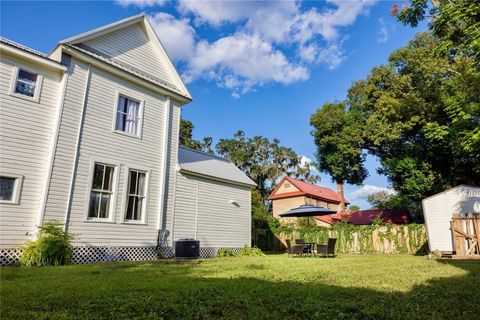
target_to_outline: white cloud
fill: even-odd
[[[159,6],[165,4],[166,0],[116,0],[116,2],[122,6],[126,7],[131,5],[140,7],[141,8],[149,7],[158,5]]]
[[[380,29],[377,35],[377,42],[380,43],[384,43],[388,41],[389,37],[389,32],[388,27],[385,22],[383,18],[381,18],[379,19]]]
[[[190,25],[190,21],[187,19],[176,19],[174,16],[167,13],[160,12],[150,17],[152,25],[165,48],[171,58],[176,61],[185,60],[189,60],[194,52],[195,48],[195,29]]]
[[[197,1],[181,0],[175,5],[180,17],[161,12],[153,13],[150,18],[155,29],[171,57],[177,62],[181,62],[183,78],[188,82],[201,78],[209,79],[219,86],[231,90],[233,96],[237,97],[260,86],[272,83],[290,84],[308,79],[310,75],[310,68],[316,65],[324,65],[331,70],[338,68],[346,58],[343,46],[342,28],[352,25],[360,14],[368,14],[368,9],[376,2],[372,0],[342,1],[338,0],[327,0],[325,5],[320,9],[314,6],[307,9],[302,8],[302,3],[297,1]],[[164,1],[152,0],[117,0],[122,5],[152,6],[164,4]],[[212,28],[218,35],[204,40],[196,31]],[[221,34],[224,30],[229,30],[230,34]]]
[[[307,79],[309,76],[308,71],[305,67],[289,62],[282,52],[274,48],[270,42],[264,40],[256,35],[250,35],[240,32],[230,36],[224,37],[212,43],[203,40],[198,43],[196,47],[195,53],[189,62],[185,74],[188,79],[193,79],[203,76],[211,77],[217,81],[219,85],[233,90],[237,95],[250,91],[254,86],[263,85],[269,82],[276,82],[286,84]]]
[[[389,188],[376,186],[374,185],[363,185],[362,187],[354,191],[350,194],[350,199],[352,200],[367,199],[369,195],[377,192],[384,191],[391,195],[396,193],[395,192],[394,190]]]

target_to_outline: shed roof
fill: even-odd
[[[212,177],[218,179],[251,186],[256,186],[256,183],[253,181],[230,161],[221,157],[181,146],[180,145],[178,155],[178,164],[181,172],[190,173],[207,177]]]

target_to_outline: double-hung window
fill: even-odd
[[[93,173],[88,213],[88,219],[110,219],[112,214],[113,193],[115,169],[115,166],[101,163],[94,163]]]
[[[116,115],[115,128],[116,132],[122,132],[131,135],[136,136],[140,136],[141,132],[142,118],[142,104],[140,101],[127,97],[123,95],[119,95]]]
[[[135,221],[140,222],[145,220],[146,195],[147,173],[143,171],[134,170],[130,169],[128,174],[127,197],[126,201],[127,203],[126,207],[125,220],[128,221]]]
[[[43,77],[37,73],[22,68],[14,67],[14,71],[10,93],[15,96],[38,102]]]
[[[20,189],[21,183],[23,178],[19,176],[0,175],[0,203],[18,204]]]

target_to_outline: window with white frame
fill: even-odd
[[[125,220],[130,221],[143,221],[145,212],[146,200],[146,193],[147,173],[143,171],[134,170],[130,169],[129,172],[127,191],[126,207]]]
[[[20,188],[22,177],[16,176],[4,175],[0,175],[0,203],[9,203],[14,204],[18,203]]]
[[[18,72],[15,83],[14,93],[19,94],[30,97],[35,97],[35,93],[37,86],[38,74],[27,71],[23,69],[18,69]]]
[[[115,130],[118,131],[133,135],[140,136],[141,128],[141,102],[137,100],[127,97],[123,95],[119,95],[116,116],[115,126]]]
[[[93,219],[110,219],[110,214],[111,206],[113,199],[113,187],[114,182],[115,166],[101,163],[95,163],[94,165],[88,213],[88,218]]]

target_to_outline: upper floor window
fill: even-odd
[[[136,136],[140,136],[141,130],[142,108],[142,104],[140,101],[127,97],[123,95],[119,95],[116,115],[115,128],[116,131],[123,132],[127,134]]]
[[[0,175],[0,203],[6,203],[17,204],[19,197],[19,191],[21,183],[22,177],[16,176],[4,175]]]
[[[16,79],[15,93],[17,93],[22,94],[30,97],[34,97],[38,75],[24,70],[20,69],[18,73],[17,80]]]
[[[113,198],[115,166],[99,163],[94,164],[91,188],[89,205],[88,214],[88,218],[110,219],[112,209]]]
[[[128,184],[127,189],[127,199],[126,214],[125,219],[127,220],[140,221],[144,220],[146,201],[146,193],[147,173],[142,171],[133,170],[129,170]]]
[[[15,67],[13,75],[13,79],[10,93],[18,97],[24,98],[38,102],[42,80],[42,76],[35,72],[26,70],[26,69]]]

